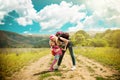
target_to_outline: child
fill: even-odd
[[[55,35],[51,35],[50,38],[49,44],[51,48],[52,55],[56,56],[55,57],[50,67],[49,71],[53,71],[54,70],[53,67],[54,65],[58,60],[60,56],[61,54],[62,56],[62,49],[58,46],[57,46],[55,42],[51,40],[53,39]]]

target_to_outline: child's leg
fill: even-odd
[[[54,59],[54,60],[51,65],[49,70],[52,71],[53,71],[53,67],[54,65],[57,61],[57,59]]]
[[[55,59],[53,61],[49,70],[52,71],[54,70],[53,67],[58,60],[59,59],[59,55],[55,55]]]

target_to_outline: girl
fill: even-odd
[[[49,44],[51,48],[52,55],[56,56],[55,57],[50,67],[49,71],[53,71],[54,70],[53,67],[58,60],[60,56],[61,54],[62,56],[62,48],[59,47],[59,45],[58,47],[54,41],[52,41],[54,37],[54,35],[51,35],[50,38]]]

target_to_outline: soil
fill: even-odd
[[[93,60],[87,58],[80,55],[76,55],[76,68],[73,72],[71,69],[72,65],[72,61],[70,56],[69,54],[65,54],[62,61],[61,65],[58,70],[58,71],[49,72],[48,70],[54,57],[52,55],[48,55],[43,57],[36,61],[28,65],[23,68],[18,72],[17,72],[10,77],[9,80],[114,80],[119,80],[120,78],[118,79],[117,78],[119,77],[115,75],[118,75],[118,73],[117,71],[107,66],[105,66]],[[46,77],[44,76],[47,75]]]

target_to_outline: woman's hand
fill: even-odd
[[[65,47],[64,49],[61,50],[66,51]]]

